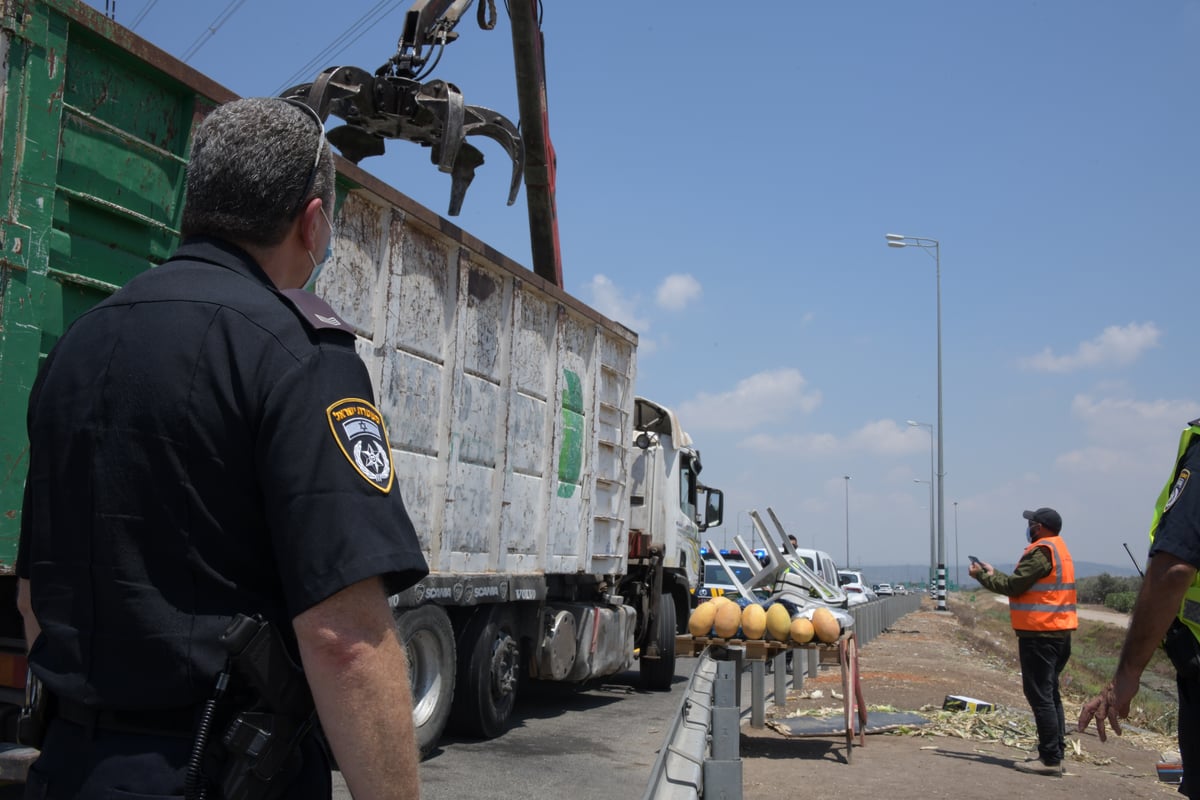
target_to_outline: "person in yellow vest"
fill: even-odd
[[[1127,718],[1144,669],[1160,644],[1176,668],[1178,697],[1178,740],[1184,774],[1178,792],[1188,798],[1200,798],[1200,574],[1200,490],[1190,485],[1192,470],[1200,471],[1200,418],[1189,423],[1182,434],[1172,474],[1157,498],[1151,525],[1149,559],[1112,681],[1097,696],[1084,704],[1077,724],[1082,733],[1094,718],[1100,741],[1106,741],[1106,721],[1119,736],[1122,732],[1119,719]]]
[[[1001,573],[985,562],[972,563],[968,573],[990,591],[1008,596],[1011,622],[1017,637],[1024,694],[1032,709],[1038,734],[1037,755],[1014,765],[1018,770],[1038,774],[1061,775],[1065,746],[1066,723],[1060,694],[1059,677],[1071,655],[1071,632],[1077,628],[1075,580],[1073,561],[1061,534],[1062,518],[1055,509],[1043,507],[1033,511],[1025,510],[1027,545],[1012,574]]]

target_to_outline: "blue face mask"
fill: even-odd
[[[333,251],[333,245],[334,231],[333,227],[325,213],[322,207],[321,213],[326,222],[329,227],[330,235],[325,253],[320,262],[316,261],[311,252],[308,253],[311,261],[313,262],[313,269],[309,279],[305,284],[304,289],[311,292],[315,290],[316,283],[321,273],[326,265],[332,257]]]
[[[1033,526],[1027,526],[1025,533],[1028,542],[1032,543],[1033,539]]]

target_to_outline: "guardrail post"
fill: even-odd
[[[786,708],[787,700],[787,686],[786,663],[785,651],[781,651],[772,658],[774,677],[774,690],[775,706],[778,708]]]
[[[740,661],[718,661],[716,678],[714,682],[714,695],[711,758],[705,759],[703,771],[703,797],[708,798],[726,798],[730,800],[741,800],[743,772],[739,749],[740,743],[740,694],[736,694]]]
[[[751,665],[751,726],[759,730],[765,726],[765,663],[761,661],[753,661]]]

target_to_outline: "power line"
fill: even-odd
[[[315,72],[324,65],[328,65],[333,59],[351,46],[369,30],[397,8],[405,0],[380,0],[373,7],[362,15],[341,34],[306,63],[290,75],[284,83],[276,89],[275,94],[279,94],[289,88],[312,77]]]
[[[233,15],[247,0],[232,0],[226,8],[197,38],[182,57],[182,61],[187,62]]]
[[[130,30],[136,30],[137,27],[150,11],[156,4],[159,0],[149,0],[129,26]]]

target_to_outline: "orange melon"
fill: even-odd
[[[731,601],[719,606],[716,611],[713,627],[714,635],[720,638],[730,638],[735,636],[740,626],[742,608]]]
[[[762,639],[766,629],[766,612],[761,606],[755,603],[747,606],[742,610],[741,619],[741,627],[745,638],[752,640]]]
[[[814,627],[811,621],[803,617],[799,617],[791,621],[790,626],[790,636],[793,641],[802,644],[806,644],[812,641],[814,634]]]
[[[688,629],[692,636],[697,637],[708,636],[712,629],[717,607],[712,600],[698,605],[691,615],[688,622]]]
[[[840,635],[840,626],[836,618],[828,608],[819,607],[812,613],[812,623],[816,637],[823,643],[834,643]]]

